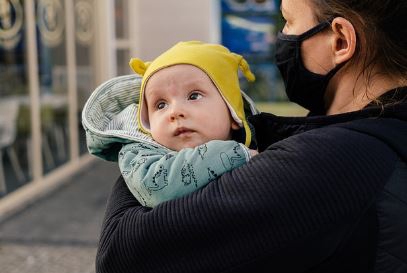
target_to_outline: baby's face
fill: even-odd
[[[179,151],[183,148],[191,148],[207,142],[211,140],[227,140],[231,138],[231,130],[239,128],[232,118],[229,110],[226,104],[218,90],[206,73],[194,66],[181,64],[168,67],[160,70],[151,76],[147,83],[144,96],[146,100],[150,130],[153,138],[159,143],[173,150]]]

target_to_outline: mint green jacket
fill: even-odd
[[[100,85],[92,94],[85,105],[82,114],[82,123],[86,133],[87,146],[90,153],[103,159],[111,161],[117,161],[122,175],[129,189],[142,205],[153,207],[161,203],[190,193],[204,186],[212,180],[226,172],[245,164],[251,158],[248,148],[242,144],[235,141],[224,141],[214,140],[194,148],[187,148],[177,152],[169,149],[156,142],[149,136],[139,130],[136,117],[141,78],[135,75],[128,75],[114,78]],[[242,93],[252,113],[257,113],[253,103],[246,95]]]
[[[186,195],[202,187],[222,174],[240,166],[246,163],[250,157],[248,150],[244,145],[234,141],[222,141],[214,140],[194,148],[186,148],[177,152],[162,148],[158,148],[153,145],[137,142],[123,146],[119,154],[119,166],[124,179],[130,190],[140,203],[146,206],[152,207],[157,205],[162,202]]]

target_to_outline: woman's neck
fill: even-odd
[[[359,73],[353,73],[349,71],[344,71],[341,74],[339,70],[336,76],[333,78],[327,88],[325,99],[326,102],[329,106],[327,110],[327,115],[331,115],[360,110],[374,100],[381,96],[387,91],[400,86],[401,85],[400,81],[376,74],[376,75],[368,84],[362,75],[358,77]]]

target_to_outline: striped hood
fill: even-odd
[[[86,133],[86,142],[89,153],[109,161],[117,161],[118,154],[123,144],[127,144],[135,141],[148,143],[163,148],[163,146],[154,141],[150,136],[142,132],[139,128],[136,116],[138,109],[139,92],[141,86],[142,78],[137,75],[127,75],[113,78],[105,82],[95,89],[86,103],[82,112],[82,124]],[[246,94],[242,92],[243,99],[249,115],[258,113],[252,101]]]

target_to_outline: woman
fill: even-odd
[[[134,199],[121,178],[117,181],[109,200],[96,260],[96,272],[407,272],[407,176],[406,172],[407,150],[407,103],[406,99],[407,59],[407,2],[398,0],[282,0],[281,8],[286,24],[278,37],[276,59],[284,80],[289,98],[312,111],[307,118],[285,118],[263,113],[252,118],[258,140],[260,154],[246,165],[227,173],[203,189],[179,199],[163,203],[153,209],[144,208]]]

